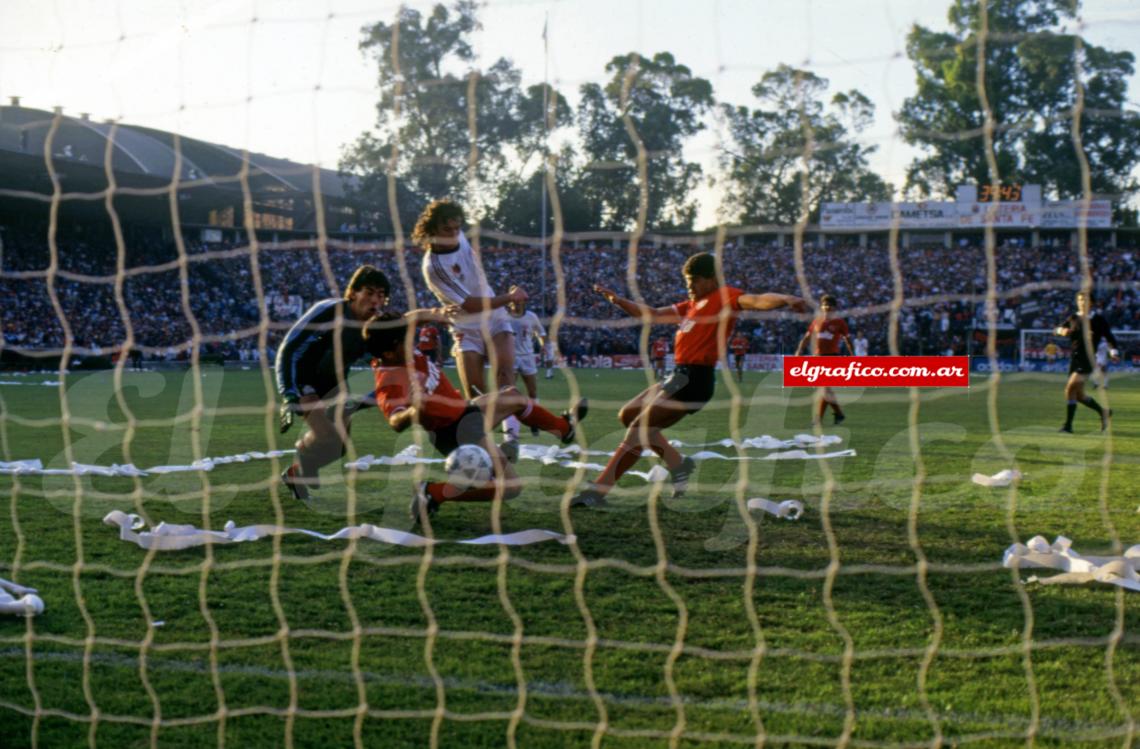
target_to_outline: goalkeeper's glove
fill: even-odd
[[[287,396],[279,409],[279,425],[281,434],[287,433],[292,427],[294,420],[294,415],[301,412],[301,406],[298,399],[294,396]]]

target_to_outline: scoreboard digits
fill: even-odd
[[[1022,184],[1004,184],[996,187],[992,184],[987,184],[978,185],[978,202],[992,202],[1000,200],[1002,202],[1021,202],[1022,198]]]

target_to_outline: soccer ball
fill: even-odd
[[[444,467],[448,474],[450,483],[464,489],[484,484],[491,480],[492,472],[492,461],[490,455],[483,447],[473,444],[466,444],[458,447],[447,456]]]

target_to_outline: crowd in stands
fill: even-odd
[[[197,340],[200,354],[250,361],[274,352],[281,337],[304,308],[322,298],[338,295],[353,269],[364,262],[378,266],[393,280],[393,307],[436,305],[420,277],[420,250],[410,247],[402,253],[347,238],[318,244],[304,240],[204,244],[188,235],[175,242],[154,228],[128,228],[119,240],[109,227],[63,221],[50,241],[46,225],[29,224],[0,226],[3,347],[14,351],[61,349],[67,339],[85,355],[113,354],[131,337],[146,359],[186,359]],[[1081,274],[1080,257],[1073,248],[1032,246],[1016,239],[1001,241],[993,252],[995,286],[987,284],[987,258],[982,246],[966,241],[952,248],[928,246],[898,249],[895,261],[886,247],[837,243],[803,248],[801,276],[791,247],[766,237],[751,241],[730,241],[723,249],[725,281],[746,290],[836,296],[853,333],[868,338],[871,353],[890,353],[891,305],[897,297],[905,301],[897,316],[899,354],[981,353],[978,329],[988,321],[987,289],[1000,329],[1052,328],[1069,313]],[[681,266],[697,248],[688,245],[641,248],[634,264],[627,249],[608,246],[569,247],[548,255],[544,269],[542,254],[535,247],[503,247],[483,241],[483,262],[491,284],[502,292],[515,283],[530,291],[533,309],[547,322],[560,310],[559,351],[573,362],[592,356],[639,352],[643,328],[591,290],[596,282],[657,307],[686,298]],[[1090,246],[1088,259],[1104,315],[1115,330],[1140,330],[1140,251],[1135,247]],[[739,323],[757,353],[793,353],[806,322],[781,316],[763,318],[751,313]],[[667,326],[650,329],[646,340],[673,335]]]

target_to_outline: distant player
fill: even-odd
[[[491,455],[494,473],[493,480],[480,487],[463,489],[446,482],[422,482],[415,487],[410,511],[413,521],[422,522],[437,511],[442,503],[452,501],[493,501],[499,491],[503,499],[513,498],[521,492],[521,482],[513,467],[485,431],[487,426],[493,427],[509,416],[515,416],[528,425],[550,432],[566,443],[573,442],[576,424],[587,415],[588,405],[584,398],[569,412],[557,417],[510,386],[493,395],[487,393],[468,402],[436,364],[416,350],[408,360],[405,319],[390,313],[369,326],[368,337],[377,353],[374,365],[376,403],[393,431],[402,432],[417,423],[428,432],[430,440],[440,454],[447,455],[462,444],[479,444]]]
[[[376,354],[362,335],[365,324],[387,304],[391,285],[384,273],[369,264],[357,268],[346,288],[342,298],[331,298],[317,302],[299,318],[286,335],[277,352],[276,365],[277,388],[283,401],[280,411],[280,430],[283,435],[291,428],[295,415],[300,415],[309,427],[296,443],[296,461],[283,472],[281,479],[297,499],[305,501],[319,485],[318,469],[342,456],[348,434],[351,411],[341,407],[339,415],[331,409],[339,392],[346,389],[349,366],[366,354]]]
[[[610,289],[599,285],[594,290],[632,317],[647,319],[653,324],[678,324],[674,347],[675,361],[673,373],[663,382],[653,384],[624,405],[618,415],[627,432],[603,471],[594,482],[573,498],[571,506],[599,506],[605,503],[605,497],[622,475],[636,463],[645,446],[654,451],[668,467],[673,486],[673,497],[681,497],[685,492],[696,463],[690,458],[681,456],[661,431],[702,408],[714,394],[716,365],[725,358],[727,337],[731,334],[738,312],[746,310],[770,310],[787,307],[797,311],[807,311],[806,303],[797,297],[775,293],[749,294],[737,288],[719,285],[716,257],[706,252],[690,256],[682,268],[689,298],[668,307],[656,308],[620,297]]]
[[[422,272],[428,287],[442,304],[458,306],[464,314],[453,321],[451,327],[456,341],[458,374],[464,391],[469,399],[491,392],[485,381],[484,368],[490,361],[494,368],[493,380],[495,389],[512,386],[515,378],[514,337],[508,314],[504,308],[508,303],[527,301],[527,292],[513,285],[507,294],[496,294],[487,282],[480,259],[463,233],[464,213],[459,205],[443,198],[429,204],[418,219],[411,237],[425,249]],[[510,457],[517,458],[518,419],[509,415],[503,425],[507,443],[504,447]]]
[[[1044,347],[1044,352],[1047,363],[1051,365],[1055,363],[1059,354],[1059,348],[1054,341],[1050,340]]]
[[[544,350],[546,342],[546,331],[537,315],[526,308],[525,301],[508,304],[508,311],[511,317],[511,324],[514,332],[515,348],[515,368],[517,375],[521,376],[529,398],[538,404],[537,383],[537,362],[534,348],[535,340]],[[539,427],[531,425],[532,435],[539,436]]]
[[[417,350],[429,360],[438,364],[442,364],[442,354],[439,329],[430,324],[426,324],[419,327],[417,339]]]
[[[865,357],[869,355],[869,341],[861,331],[857,331],[854,340],[854,355],[857,357]]]
[[[545,368],[545,379],[549,380],[553,378],[553,372],[557,356],[554,340],[552,336],[548,336],[545,344],[542,349],[543,361],[543,365]]]
[[[840,344],[846,346],[849,356],[853,351],[847,323],[834,312],[837,306],[836,298],[827,294],[821,297],[819,310],[797,348],[795,353],[798,357],[807,346],[813,356],[836,356],[840,354]],[[819,388],[820,394],[817,420],[821,422],[828,406],[832,408],[834,415],[834,424],[839,425],[845,420],[845,415],[833,390],[829,387]]]
[[[745,358],[748,352],[750,344],[748,338],[744,336],[741,332],[737,331],[728,343],[733,355],[738,382],[742,382]]]
[[[669,347],[668,340],[663,337],[659,337],[652,343],[651,356],[654,368],[655,377],[660,381],[665,379],[666,365],[666,359]]]
[[[1055,331],[1056,336],[1069,338],[1071,348],[1070,375],[1065,387],[1066,409],[1066,420],[1060,431],[1071,434],[1073,420],[1078,402],[1095,411],[1100,416],[1102,432],[1106,429],[1112,413],[1103,409],[1096,400],[1084,394],[1084,382],[1093,371],[1092,356],[1103,339],[1111,345],[1108,354],[1113,363],[1120,361],[1116,340],[1103,316],[1092,310],[1092,298],[1088,292],[1082,291],[1076,294],[1077,311],[1063,322]],[[1090,337],[1086,337],[1085,330],[1087,324]]]

